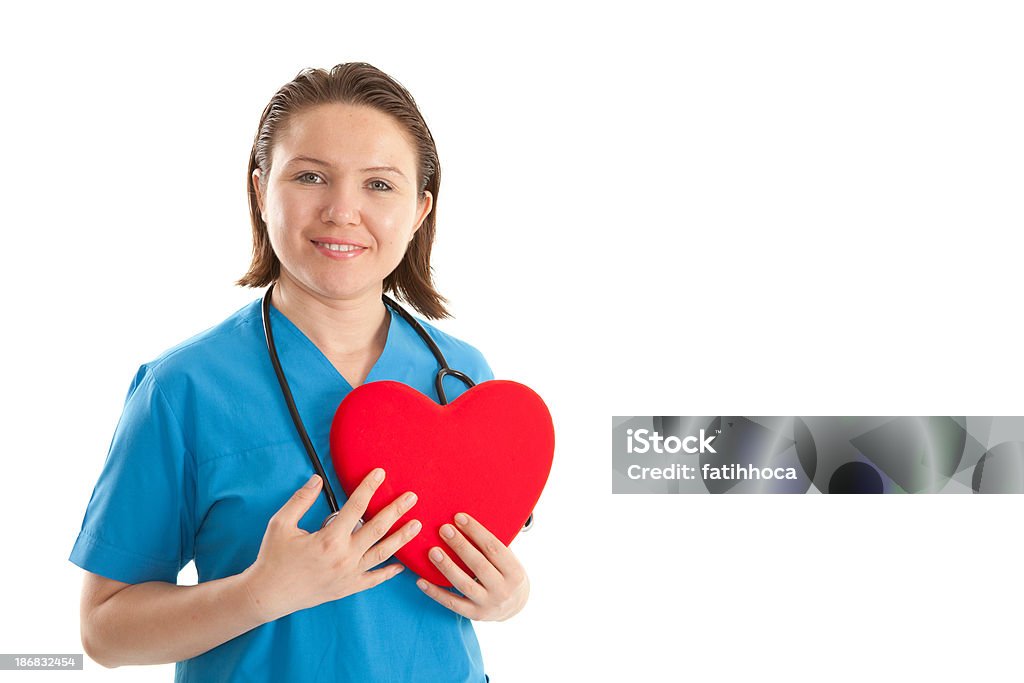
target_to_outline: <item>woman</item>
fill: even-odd
[[[358,523],[386,472],[371,471],[329,526],[319,527],[329,510],[291,419],[267,353],[259,300],[215,327],[171,349],[137,373],[70,560],[87,570],[82,595],[82,642],[89,656],[107,666],[177,661],[176,681],[486,681],[471,619],[506,619],[522,609],[529,591],[527,576],[512,553],[471,517],[461,514],[440,530],[448,547],[431,549],[430,558],[461,594],[418,580],[396,563],[379,566],[421,530],[415,518],[389,534],[392,524],[416,504],[414,491],[398,497],[364,525]],[[395,292],[427,318],[447,316],[443,300],[433,287],[429,267],[440,171],[433,139],[409,93],[371,65],[358,63],[302,72],[275,95],[263,113],[250,158],[249,193],[254,245],[253,264],[239,284],[255,287],[273,285],[270,316],[277,351],[303,421],[317,451],[325,454],[333,411],[351,388],[373,380],[399,380],[437,399],[432,382],[439,364],[408,322],[382,303],[382,292]],[[476,349],[426,325],[450,364],[479,382],[493,377]],[[193,558],[200,578],[197,586],[175,586],[178,570]],[[445,386],[450,400],[465,388],[454,380]],[[460,556],[476,576],[467,576],[450,558]],[[328,458],[325,476],[336,478]]]

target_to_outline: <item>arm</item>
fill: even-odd
[[[266,622],[247,591],[245,573],[192,586],[181,586],[159,581],[129,584],[86,572],[81,599],[81,627],[84,652],[106,668],[129,664],[151,664],[175,662],[196,656]]]
[[[365,477],[330,525],[311,534],[297,525],[318,497],[322,480],[316,475],[270,519],[256,561],[240,574],[191,586],[180,586],[156,580],[132,585],[87,572],[81,599],[82,646],[92,659],[107,667],[175,662],[197,656],[258,626],[291,613],[366,590],[396,576],[404,567],[395,563],[373,571],[419,532],[421,524],[413,519],[388,536],[391,526],[415,504],[415,496],[404,495],[392,502],[359,529],[355,527],[385,475],[379,468]]]

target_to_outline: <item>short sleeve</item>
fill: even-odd
[[[195,483],[194,456],[189,452],[182,423],[157,380],[154,371],[143,366],[132,384],[105,463],[87,508],[81,530],[70,556],[73,563],[91,572],[119,581],[134,583],[156,580],[174,583],[180,570],[194,555],[195,521],[194,517]]]
[[[494,373],[484,357],[477,349],[470,347],[472,351],[470,358],[471,368],[470,372],[476,383],[480,383],[486,381],[494,379]]]

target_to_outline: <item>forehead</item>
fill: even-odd
[[[321,159],[338,166],[357,164],[380,166],[390,165],[407,169],[413,178],[416,164],[416,155],[410,136],[395,118],[371,107],[334,103],[315,106],[292,115],[278,132],[272,152],[272,166],[284,163],[296,155]]]

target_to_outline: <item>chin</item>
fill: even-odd
[[[305,272],[298,278],[292,270],[289,277],[296,282],[302,290],[319,298],[327,300],[354,300],[369,296],[379,298],[383,290],[383,277],[379,279],[375,277],[354,277],[355,273],[339,273],[337,268],[331,272]]]
[[[314,290],[322,297],[327,299],[339,301],[357,300],[366,297],[379,298],[382,291],[382,283],[378,283],[370,285],[340,285],[336,283],[326,283],[322,286]]]

